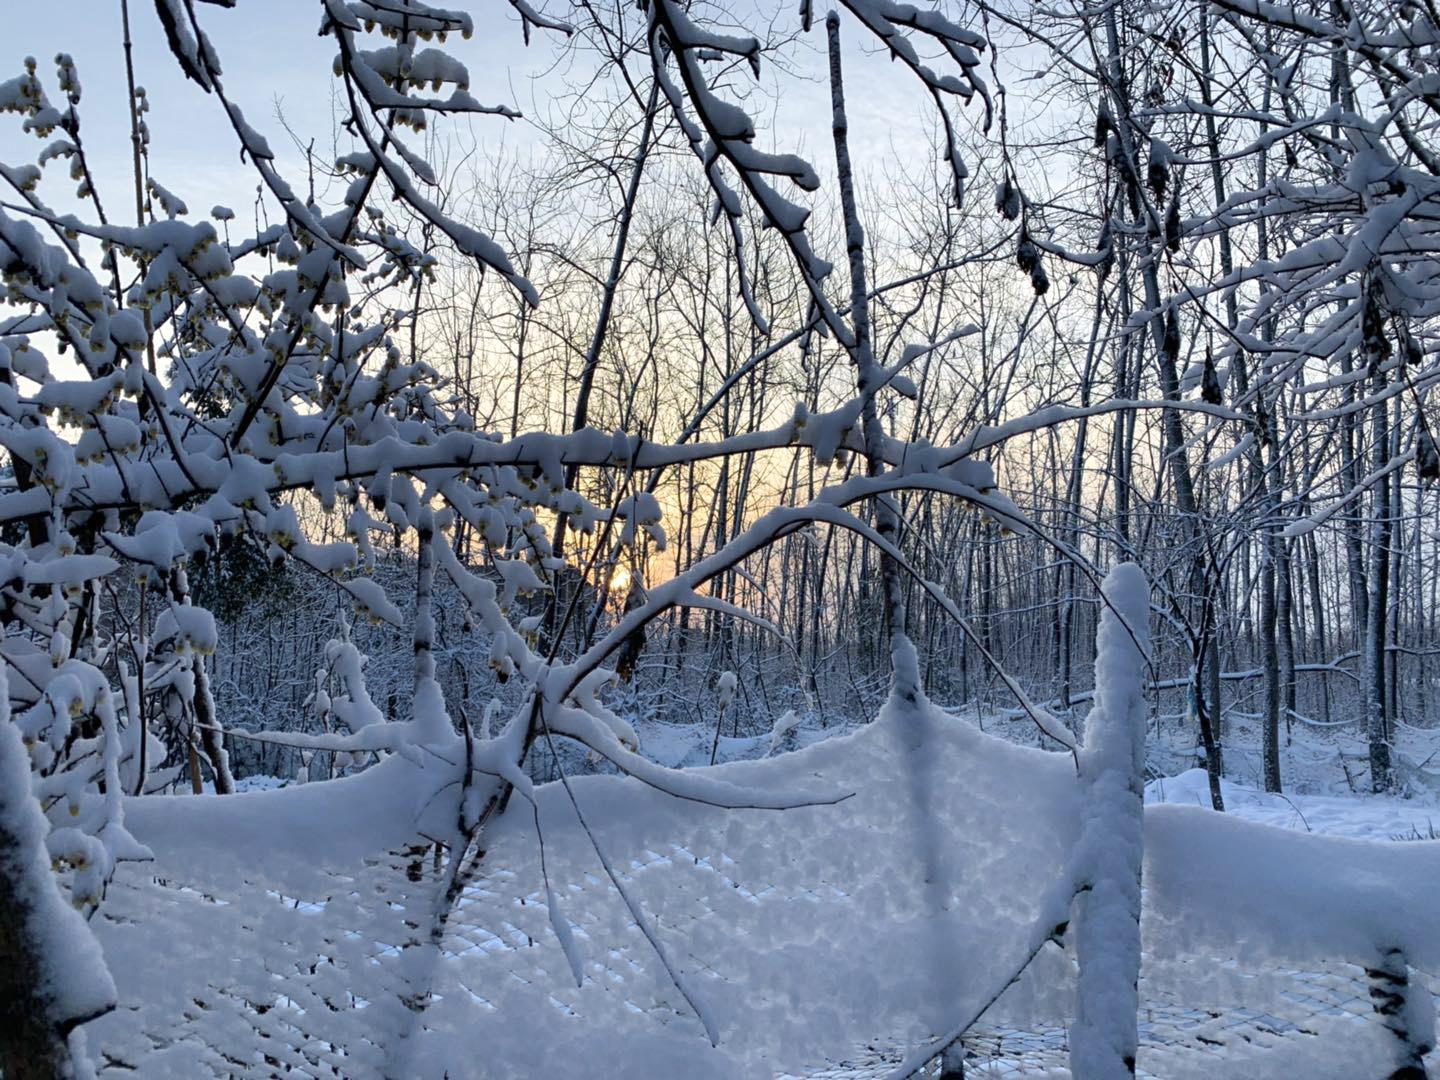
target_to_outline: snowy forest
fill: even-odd
[[[1440,403],[1440,10],[1432,0],[835,0],[636,0],[9,0],[0,15],[0,458],[0,1078],[927,1078],[1423,1080],[1440,1076]]]

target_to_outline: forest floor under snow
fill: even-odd
[[[1288,829],[1377,841],[1440,839],[1440,729],[1403,728],[1396,757],[1411,764],[1400,771],[1406,783],[1403,796],[1383,797],[1364,793],[1368,748],[1355,727],[1327,730],[1296,728],[1282,752],[1285,793],[1265,793],[1261,784],[1258,733],[1242,724],[1233,726],[1226,745],[1227,775],[1222,790],[1227,812],[1239,818]],[[718,762],[756,760],[853,732],[858,725],[844,722],[827,728],[799,727],[774,741],[770,734],[716,738],[710,725],[639,724],[642,755],[666,767],[695,768]],[[1198,761],[1198,749],[1170,730],[1152,734],[1147,760],[1152,778],[1146,785],[1145,797],[1148,804],[1211,805],[1207,778],[1202,767],[1185,768],[1186,763]],[[992,716],[979,719],[980,728],[1022,744],[1036,742],[1034,727],[1026,720]],[[281,778],[256,775],[238,780],[239,790],[256,790],[287,785]],[[976,723],[974,712],[966,709],[962,722]]]
[[[1270,794],[1251,786],[1223,781],[1222,792],[1227,814],[1264,824],[1324,834],[1379,841],[1420,839],[1440,839],[1440,800],[1418,797],[1406,799],[1365,795],[1336,796],[1297,794]],[[1192,769],[1173,777],[1156,779],[1145,786],[1146,802],[1210,806],[1207,774],[1201,769]]]
[[[1281,740],[1283,795],[1263,791],[1259,730],[1244,723],[1231,726],[1225,749],[1227,778],[1221,789],[1228,814],[1282,828],[1377,841],[1440,839],[1440,729],[1402,726],[1396,736],[1393,754],[1399,791],[1394,797],[1369,794],[1368,745],[1359,724],[1323,728],[1298,725]],[[1210,806],[1208,782],[1203,768],[1185,768],[1186,763],[1200,764],[1199,748],[1167,731],[1153,738],[1148,760],[1153,779],[1146,786],[1146,802]]]
[[[1368,747],[1358,733],[1358,725],[1327,730],[1296,726],[1282,750],[1284,794],[1266,794],[1260,781],[1259,735],[1246,723],[1233,724],[1227,739],[1227,777],[1221,788],[1228,814],[1281,828],[1371,840],[1440,839],[1440,729],[1402,728],[1397,743],[1397,759],[1411,763],[1400,771],[1406,794],[1391,798],[1364,793]],[[1187,762],[1198,761],[1198,747],[1169,729],[1152,735],[1148,762],[1153,778],[1146,786],[1146,802],[1210,806],[1208,782],[1203,768],[1184,768]],[[676,768],[709,765],[715,729],[699,725],[641,725],[641,753],[660,764]],[[787,734],[773,752],[771,736],[720,737],[715,761],[752,760],[854,731],[855,725],[838,724],[825,729],[804,727]],[[1035,731],[1028,719],[988,718],[979,721],[983,729],[1021,743],[1035,743]],[[966,709],[965,722],[975,722],[974,713]]]

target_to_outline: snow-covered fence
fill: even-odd
[[[683,837],[667,824],[665,797],[619,778],[589,778],[574,785],[609,855],[719,1022],[721,1045],[713,1050],[581,839],[565,826],[568,810],[548,787],[540,795],[549,880],[576,941],[584,982],[577,988],[549,915],[531,820],[503,827],[453,917],[414,1075],[534,1076],[586,1059],[597,1076],[890,1076],[911,1047],[926,1045],[957,1014],[980,1006],[1003,982],[1077,833],[1081,791],[1066,774],[1067,758],[1003,744],[944,719],[935,766],[965,779],[936,794],[956,841],[941,861],[948,907],[928,912],[901,799],[902,732],[893,717],[851,738],[768,761],[721,767],[746,778],[811,776],[815,785],[866,783],[843,808],[726,812],[696,805],[687,812]],[[132,827],[157,851],[157,864],[124,866],[98,918],[123,1007],[89,1027],[105,1075],[181,1076],[380,1076],[404,1015],[408,944],[441,879],[428,850],[400,827],[431,795],[402,762],[351,780],[185,805],[177,798],[133,815]],[[1380,906],[1440,878],[1429,844],[1377,845],[1287,834],[1182,808],[1149,809],[1137,1065],[1142,1077],[1385,1079],[1398,1068],[1397,1016],[1417,1050],[1426,1045],[1429,974],[1410,972],[1406,1008],[1377,1013],[1367,961],[1320,928],[1271,950],[1274,924],[1286,922],[1284,893],[1258,922],[1244,856],[1208,890],[1187,899],[1187,861],[1228,847],[1229,827],[1274,844],[1254,857],[1268,860],[1296,845],[1372,879]],[[1068,947],[1050,943],[962,1039],[970,1072],[980,1076],[1066,1068],[1078,985]],[[1415,933],[1436,932],[1436,916],[1419,914]],[[1200,912],[1228,890],[1234,904]],[[1335,902],[1348,906],[1356,891],[1340,889]]]
[[[126,821],[157,862],[122,866],[97,920],[122,1007],[87,1027],[103,1076],[549,1076],[584,1066],[585,1075],[721,1078],[902,1076],[902,1064],[949,1044],[968,1075],[1107,1076],[1133,1052],[1136,1075],[1165,1079],[1416,1080],[1434,1043],[1433,973],[1440,970],[1440,845],[1368,843],[1287,832],[1181,806],[1142,809],[1134,785],[1135,693],[1144,646],[1145,593],[1111,578],[1100,706],[1079,759],[1004,743],[928,706],[891,706],[868,729],[788,755],[718,766],[708,775],[754,789],[851,795],[841,803],[784,810],[735,810],[679,799],[629,778],[588,776],[569,786],[628,901],[622,901],[561,785],[536,789],[534,814],[519,803],[487,830],[485,853],[445,926],[437,969],[420,970],[428,914],[447,877],[428,840],[455,812],[455,794],[420,765],[397,755],[356,778],[223,799],[134,799]],[[397,1057],[417,989],[428,995],[419,1030]],[[634,922],[636,904],[693,1005]],[[1060,924],[1078,888],[1090,886],[1069,927]],[[1135,892],[1136,857],[1144,844],[1143,895]],[[910,796],[922,778],[924,806]]]

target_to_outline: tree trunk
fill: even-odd
[[[1368,615],[1365,628],[1363,680],[1372,787],[1375,793],[1387,792],[1392,785],[1389,725],[1386,708],[1385,650],[1388,608],[1390,522],[1389,517],[1389,477],[1384,477],[1376,483],[1371,504],[1373,517],[1370,540]],[[1375,410],[1374,431],[1377,465],[1383,465],[1388,445],[1383,428],[1387,411],[1383,406]]]
[[[864,233],[858,214],[848,144],[848,123],[845,112],[838,18],[832,11],[826,18],[833,110],[833,134],[851,280],[851,316],[856,344],[852,355],[858,389],[862,397],[861,415],[868,476],[876,476],[885,469],[883,450],[885,434],[874,401],[881,378],[873,352],[864,256]],[[882,595],[888,636],[893,646],[905,632],[905,608],[899,564],[892,556],[882,550],[880,557]],[[899,518],[887,499],[876,499],[874,514],[879,538],[899,547]],[[919,691],[918,670],[894,671],[896,693],[913,700]],[[902,650],[892,649],[892,663],[899,663]]]

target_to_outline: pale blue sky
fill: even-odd
[[[298,186],[304,174],[296,171],[301,158],[276,117],[277,104],[294,130],[328,153],[332,132],[333,40],[317,36],[321,6],[296,0],[241,0],[234,9],[198,5],[201,22],[221,55],[226,91],[281,157],[283,170]],[[150,95],[151,174],[189,202],[192,217],[207,213],[214,203],[225,202],[244,217],[256,184],[254,171],[240,161],[237,142],[216,99],[185,80],[168,50],[152,2],[131,0],[131,22],[138,81]],[[102,195],[117,201],[130,174],[129,125],[126,104],[119,0],[47,0],[43,15],[28,12],[10,17],[0,55],[0,80],[19,73],[24,56],[35,55],[48,92],[54,93],[53,56],[63,49],[74,56],[85,92],[80,111],[86,150],[102,177]],[[485,102],[529,103],[529,78],[550,59],[550,48],[539,41],[528,50],[523,47],[519,24],[508,5],[490,2],[487,17],[469,42],[454,38],[445,46],[468,64],[475,96]],[[17,117],[0,117],[0,161],[33,160],[37,141],[20,133]],[[520,126],[484,118],[478,131],[497,136],[516,137]],[[59,186],[50,182],[45,194],[59,203]]]
[[[240,0],[235,9],[198,5],[201,22],[222,56],[226,90],[281,157],[282,170],[298,188],[305,179],[300,156],[276,117],[277,105],[295,131],[328,155],[332,128],[332,41],[317,35],[321,5],[300,0]],[[19,72],[24,55],[36,56],[48,89],[53,92],[53,56],[62,49],[74,55],[86,93],[81,108],[83,136],[111,215],[128,221],[130,165],[119,0],[49,0],[10,17],[0,56],[0,80]],[[236,140],[217,101],[184,79],[167,48],[152,2],[130,0],[138,81],[150,92],[151,175],[188,201],[193,221],[219,202],[231,206],[245,222],[254,199],[255,173],[239,159]],[[565,76],[548,69],[556,54],[553,40],[540,33],[526,49],[514,10],[501,0],[469,4],[478,28],[469,42],[453,36],[445,46],[469,66],[474,96],[488,103],[509,103],[533,114]],[[902,154],[927,152],[921,136],[932,115],[928,96],[900,66],[858,49],[862,34],[849,18],[845,27],[852,139],[862,169],[898,145]],[[763,77],[784,86],[775,117],[779,148],[805,153],[824,173],[830,164],[828,87],[804,76],[818,74],[825,41],[819,8],[813,32],[790,54],[800,74],[767,70]],[[470,122],[482,145],[523,144],[535,137],[528,125],[479,116]],[[19,131],[18,117],[0,115],[0,161],[32,161],[39,144]],[[799,21],[792,2],[759,0],[751,26],[760,33],[773,18],[784,31]],[[43,193],[58,208],[67,209],[68,184],[52,175]]]

